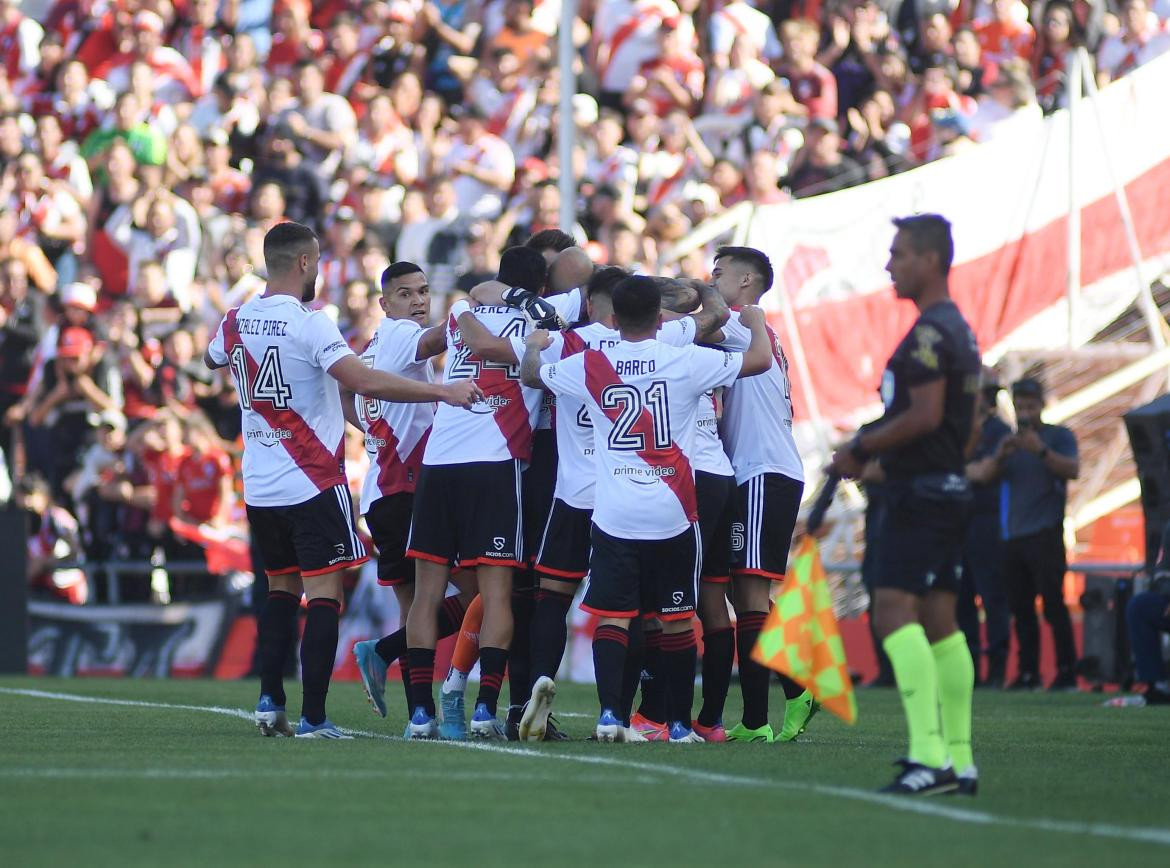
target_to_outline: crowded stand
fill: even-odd
[[[500,252],[545,229],[566,228],[594,263],[648,274],[710,280],[714,243],[671,262],[662,254],[699,224],[741,203],[774,204],[871,182],[993,139],[1019,120],[1062,108],[1072,52],[1085,47],[1103,85],[1170,49],[1168,0],[961,1],[931,0],[580,0],[574,27],[576,96],[561,106],[557,55],[559,0],[66,0],[41,4],[0,0],[0,449],[0,493],[33,513],[32,566],[38,592],[80,603],[109,597],[100,569],[56,569],[113,560],[176,563],[202,559],[205,536],[247,538],[239,485],[240,416],[231,376],[205,368],[200,357],[226,312],[264,291],[264,234],[286,219],[306,224],[320,236],[322,254],[316,299],[358,353],[370,342],[381,320],[380,277],[393,261],[417,262],[430,279],[432,324],[499,268]],[[560,228],[558,112],[573,112],[577,223]],[[198,576],[160,586],[148,573],[122,580],[120,599],[157,601],[205,593]],[[368,461],[359,432],[349,431],[350,488],[359,491]]]

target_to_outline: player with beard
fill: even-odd
[[[896,230],[887,267],[898,298],[912,301],[921,314],[888,362],[880,385],[885,414],[834,455],[831,469],[844,477],[857,477],[869,459],[877,455],[885,475],[885,507],[875,565],[875,627],[894,671],[909,729],[909,751],[896,778],[882,791],[901,795],[929,795],[952,792],[975,796],[978,781],[970,744],[974,666],[968,646],[955,618],[965,536],[974,497],[964,469],[969,446],[974,446],[981,363],[975,336],[949,294],[948,277],[954,250],[949,222],[937,215],[927,214],[893,220]]]
[[[242,411],[244,497],[252,532],[269,576],[270,592],[258,623],[261,688],[255,719],[261,734],[321,738],[346,738],[327,718],[325,704],[337,643],[343,571],[369,559],[355,529],[344,469],[344,421],[338,385],[369,398],[402,402],[441,402],[467,408],[483,395],[470,380],[435,385],[372,370],[359,361],[328,316],[304,306],[314,298],[320,252],[317,236],[307,227],[290,221],[271,228],[262,243],[268,279],[265,293],[227,312],[204,356],[208,368],[230,367]],[[297,614],[302,593],[310,600],[301,648],[303,712],[295,733],[287,718],[283,680],[284,661],[297,637]]]
[[[362,489],[360,512],[364,516],[378,553],[378,583],[393,588],[399,604],[403,626],[388,636],[355,644],[354,655],[366,694],[378,715],[386,717],[385,686],[387,667],[400,660],[409,716],[412,712],[405,623],[414,597],[415,563],[405,556],[415,488],[421,467],[422,457],[434,418],[434,407],[424,403],[402,404],[346,395],[343,404],[350,422],[362,430],[371,464]],[[382,275],[380,305],[386,316],[360,358],[367,366],[425,383],[434,383],[431,359],[446,349],[445,326],[426,327],[431,306],[428,278],[418,265],[400,260],[386,268]],[[466,607],[474,595],[461,572],[451,578],[462,591],[446,598],[441,606],[438,631],[441,639],[459,629]]]

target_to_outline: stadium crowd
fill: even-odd
[[[175,522],[243,528],[234,463],[240,422],[230,377],[206,372],[197,358],[223,314],[263,288],[262,235],[286,217],[318,229],[323,249],[318,299],[354,347],[364,346],[379,323],[378,277],[393,260],[417,261],[429,274],[435,321],[468,289],[497,271],[499,251],[558,223],[556,0],[366,0],[60,0],[32,15],[31,4],[2,0],[0,14],[0,445],[16,496],[48,504],[36,532],[34,564],[51,584],[53,560],[186,557],[199,552],[174,531]],[[1035,3],[839,2],[668,0],[583,0],[575,24],[578,93],[571,107],[579,134],[573,169],[579,180],[575,237],[596,263],[707,280],[713,246],[668,263],[661,253],[698,223],[740,202],[773,203],[866,182],[994,137],[1016,119],[1060,106],[1070,49],[1082,44],[1095,54],[1100,81],[1118,77],[1170,47],[1166,1]],[[84,600],[86,586],[72,573],[64,595]],[[354,483],[361,478],[363,452],[354,439]]]

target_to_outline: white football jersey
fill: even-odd
[[[360,511],[364,516],[376,500],[395,493],[414,491],[426,442],[435,416],[435,405],[431,403],[396,403],[355,395],[357,414],[365,432],[365,446],[371,462],[362,487]],[[416,360],[418,345],[426,330],[411,319],[384,319],[360,358],[368,367],[425,383],[434,382],[431,359]]]
[[[215,364],[230,366],[242,411],[244,500],[248,505],[260,507],[290,506],[305,502],[331,487],[345,484],[343,448],[344,422],[338,385],[326,370],[351,352],[335,324],[322,312],[313,312],[289,295],[254,298],[226,314],[207,350]]]
[[[656,339],[633,342],[624,341],[601,350],[589,350],[541,368],[541,378],[558,397],[571,396],[583,402],[593,427],[597,477],[593,521],[603,532],[623,539],[665,539],[678,535],[698,519],[693,469],[688,456],[693,450],[699,398],[708,390],[734,382],[742,366],[742,355],[700,347],[672,347]]]
[[[803,463],[793,437],[791,391],[786,357],[774,333],[769,327],[768,331],[772,344],[773,361],[769,370],[757,376],[744,378],[724,393],[723,415],[719,427],[725,449],[730,459],[738,485],[764,473],[778,473],[797,481],[804,481]],[[740,323],[738,311],[732,311],[730,320],[723,326],[724,338],[722,346],[726,349],[742,352],[747,350],[751,340],[750,330]]]
[[[503,306],[483,306],[472,309],[462,301],[453,306],[447,322],[447,352],[443,378],[444,383],[462,379],[473,379],[486,396],[468,409],[441,404],[436,411],[432,431],[425,448],[423,463],[429,465],[444,465],[477,462],[493,462],[519,459],[526,462],[531,458],[532,440],[544,394],[542,390],[524,387],[520,382],[518,364],[507,365],[482,360],[463,344],[457,318],[469,309],[493,335],[524,338],[530,326],[526,315],[517,309]]]
[[[716,397],[713,389],[700,396],[698,407],[697,428],[695,442],[695,451],[691,461],[695,470],[722,476],[733,476],[734,472],[719,435]]]
[[[593,509],[595,474],[593,427],[583,401],[571,394],[556,399],[556,415],[555,424],[558,453],[558,464],[555,497],[578,509]],[[542,364],[551,364],[588,349],[602,349],[616,346],[622,341],[619,332],[600,323],[592,323],[570,331],[549,333],[553,341],[541,353]],[[680,347],[692,344],[696,335],[694,319],[688,317],[678,320],[664,322],[657,339],[669,345]],[[522,358],[525,351],[523,339],[512,338],[513,348],[518,358]]]

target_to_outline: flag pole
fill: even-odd
[[[576,133],[572,101],[577,89],[573,70],[574,60],[573,26],[576,16],[577,0],[563,0],[558,35],[558,57],[560,76],[560,102],[558,140],[559,170],[558,185],[560,196],[560,229],[571,235],[576,221],[577,187],[573,167],[573,156]]]

